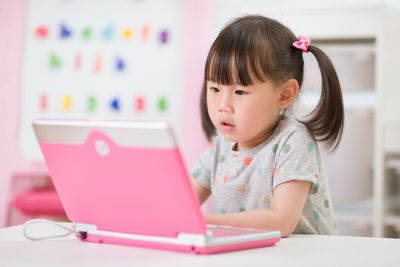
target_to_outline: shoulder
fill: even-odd
[[[318,178],[320,175],[321,164],[319,150],[317,144],[305,125],[295,119],[288,118],[280,121],[278,133],[276,136],[274,151],[275,154],[274,163],[275,172],[273,186],[274,188],[284,182],[291,180],[298,180],[309,181],[318,186]]]
[[[292,117],[283,117],[279,123],[275,131],[274,136],[272,140],[273,146],[273,150],[278,156],[282,152],[285,154],[290,151],[294,151],[298,150],[303,151],[315,151],[317,147],[316,141],[315,140],[304,124]]]
[[[315,140],[307,128],[306,125],[292,117],[283,117],[279,123],[276,130],[275,134],[276,138],[275,138],[278,143],[286,143],[289,141],[297,143],[310,142],[315,142]]]

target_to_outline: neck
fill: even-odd
[[[279,117],[278,120],[275,122],[273,127],[266,130],[262,132],[257,136],[256,136],[251,140],[247,142],[237,143],[234,145],[233,150],[236,151],[240,152],[241,151],[245,151],[253,148],[260,144],[266,140],[272,135],[279,123],[280,119]]]

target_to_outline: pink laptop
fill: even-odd
[[[119,244],[180,251],[199,254],[206,254],[268,246],[273,245],[280,240],[281,235],[279,231],[263,231],[252,229],[242,229],[222,226],[206,225],[203,219],[198,198],[192,188],[190,180],[172,131],[166,122],[99,121],[67,120],[35,120],[33,124],[34,130],[52,179],[69,219],[74,222],[75,232],[79,232],[78,237],[84,241]]]

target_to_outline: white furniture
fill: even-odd
[[[342,73],[344,98],[345,106],[350,107],[369,106],[373,113],[373,125],[369,133],[372,144],[365,143],[365,146],[370,146],[372,153],[370,166],[373,170],[373,182],[368,181],[368,172],[365,178],[365,183],[359,187],[366,186],[372,187],[372,199],[366,203],[368,212],[361,212],[359,206],[353,206],[352,214],[337,212],[337,219],[343,222],[359,222],[373,227],[372,232],[374,236],[379,237],[385,236],[384,227],[390,225],[400,228],[400,216],[386,211],[385,183],[387,179],[385,172],[387,160],[391,157],[400,155],[400,90],[399,86],[400,68],[400,7],[391,6],[383,4],[358,4],[354,5],[334,4],[330,6],[326,4],[306,7],[293,5],[284,7],[281,5],[252,7],[244,10],[245,13],[257,13],[277,19],[292,29],[295,34],[307,36],[318,44],[331,46],[354,45],[356,53],[361,52],[372,53],[372,68],[366,69],[364,75],[367,82],[358,77],[357,70],[347,65],[348,73]],[[365,168],[365,164],[360,163],[356,156],[349,159],[343,158],[343,162],[351,162],[359,168]],[[306,96],[306,101],[313,102],[319,97],[318,93],[312,92]],[[350,134],[365,138],[361,132],[357,131]],[[358,81],[361,86],[354,86],[353,81]],[[348,76],[351,82],[345,81],[344,76]],[[361,64],[355,68],[364,68]]]
[[[53,240],[35,241],[30,241],[23,236],[23,225],[0,229],[0,266],[133,266],[205,266],[209,267],[218,266],[333,266],[386,266],[399,266],[400,258],[398,254],[400,250],[400,239],[336,236],[296,235],[281,240],[275,246],[206,256],[167,251],[124,246],[83,242],[72,236]],[[36,236],[40,236],[63,233],[62,230],[51,225],[41,224],[36,224],[29,227],[29,233]],[[65,222],[66,227],[71,225]]]

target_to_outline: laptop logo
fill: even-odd
[[[108,155],[110,151],[109,147],[105,141],[103,140],[96,140],[95,143],[95,148],[96,152],[102,156],[104,156]]]

